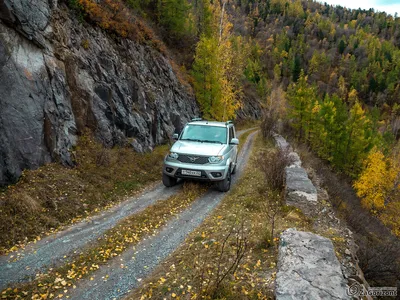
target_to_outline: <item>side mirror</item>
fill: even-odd
[[[230,142],[231,145],[239,145],[239,140],[236,138],[232,138]]]
[[[179,136],[176,132],[174,135],[173,133],[172,139],[176,141],[177,139],[178,141]]]

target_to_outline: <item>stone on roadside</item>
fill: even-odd
[[[281,234],[280,241],[275,294],[277,300],[298,299],[351,299],[346,293],[347,286],[341,270],[340,264],[336,257],[332,242],[328,239],[312,233],[299,231],[293,228],[289,228]]]
[[[286,177],[286,203],[289,205],[295,205],[304,201],[313,203],[317,203],[317,191],[311,181],[308,177],[307,172],[303,168],[299,167],[288,167],[285,169]]]

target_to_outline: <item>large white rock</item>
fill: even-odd
[[[298,231],[291,227],[282,233],[280,239],[278,266],[275,294],[277,300],[302,299],[351,299],[346,293],[347,286],[341,270],[340,264],[335,254],[332,242],[328,239],[318,235],[308,232]]]

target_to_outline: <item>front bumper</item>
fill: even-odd
[[[177,178],[185,178],[198,180],[213,181],[220,181],[225,179],[228,173],[229,166],[225,165],[216,165],[206,164],[204,165],[190,164],[179,162],[173,162],[164,160],[163,173],[169,176]],[[182,174],[182,170],[197,171],[201,171],[201,176],[191,176]]]

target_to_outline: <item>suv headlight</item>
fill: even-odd
[[[209,157],[208,161],[213,164],[220,163],[222,160],[223,162],[224,156],[210,156],[212,157]]]
[[[173,152],[169,152],[168,157],[168,158],[176,160],[177,158],[178,160],[179,155],[177,153]]]

